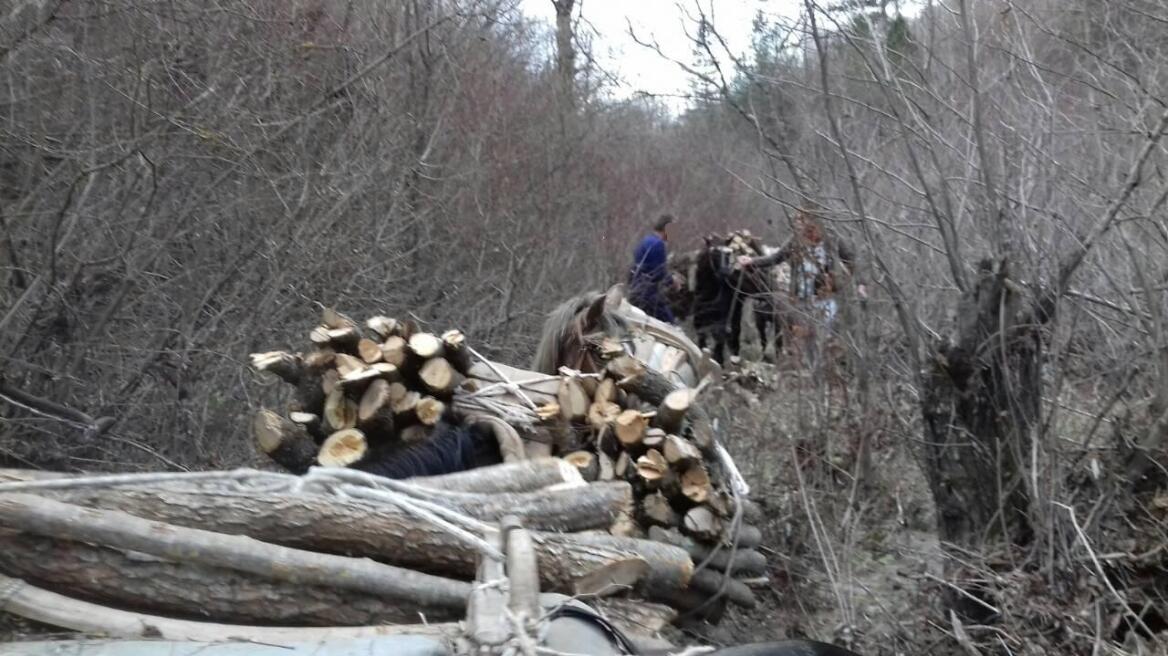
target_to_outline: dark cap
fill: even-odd
[[[663,232],[669,224],[674,223],[674,217],[669,214],[664,214],[659,217],[654,225],[654,230],[658,232]]]

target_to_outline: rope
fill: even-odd
[[[499,377],[508,391],[516,395],[527,404],[530,409],[537,410],[537,406],[522,390],[519,385],[506,376],[494,363],[487,359],[469,345],[464,345],[468,352],[488,367],[495,375]]]

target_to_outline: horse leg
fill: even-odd
[[[738,357],[740,353],[741,326],[744,304],[741,298],[736,294],[732,303],[729,321],[729,328],[728,332],[731,357]]]
[[[761,353],[761,360],[765,362],[774,362],[774,357],[768,354],[767,350],[770,343],[770,339],[768,339],[768,326],[774,323],[772,312],[768,309],[754,309],[756,327],[759,337]]]

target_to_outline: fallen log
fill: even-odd
[[[0,588],[7,592],[0,599],[0,610],[42,623],[85,633],[123,638],[138,638],[214,642],[237,641],[276,644],[338,640],[389,635],[406,635],[429,636],[450,643],[462,635],[458,624],[382,625],[354,627],[296,627],[256,626],[197,622],[119,610],[82,601],[35,587],[20,580],[0,575]]]
[[[45,588],[68,591],[71,596],[96,603],[107,603],[124,609],[164,613],[171,616],[204,621],[316,626],[353,626],[386,623],[407,623],[417,621],[419,611],[432,620],[458,620],[463,613],[441,608],[402,608],[370,595],[328,587],[283,583],[227,569],[186,562],[181,563],[104,547],[10,531],[0,531],[0,571]]]
[[[122,511],[85,508],[34,495],[13,493],[0,496],[0,524],[46,537],[87,542],[125,550],[137,551],[168,559],[230,569],[289,583],[330,586],[392,598],[426,607],[462,609],[470,589],[469,584],[362,559],[309,552],[259,541],[242,535],[229,535],[142,519]]]

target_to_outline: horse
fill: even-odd
[[[586,373],[599,373],[604,369],[610,345],[619,345],[624,352],[639,359],[651,369],[664,375],[677,384],[693,387],[708,373],[716,367],[679,328],[653,318],[634,306],[625,298],[623,285],[617,285],[604,293],[593,291],[583,293],[560,304],[546,318],[531,369],[546,374],[557,374],[562,366]]]
[[[742,320],[746,301],[752,300],[752,314],[765,357],[767,346],[772,344],[776,355],[781,351],[785,335],[791,328],[792,312],[783,292],[790,285],[781,278],[785,270],[779,266],[772,270],[742,270],[734,262],[739,250],[763,256],[768,248],[752,238],[710,236],[696,259],[694,279],[694,328],[698,335],[698,345],[703,348],[711,341],[715,360],[723,362],[727,345],[732,357],[740,357]]]
[[[699,348],[705,349],[709,344],[714,360],[724,364],[726,345],[732,334],[730,321],[735,305],[734,287],[730,279],[733,263],[733,253],[728,247],[714,243],[707,237],[706,245],[696,258],[694,278],[692,306],[693,324]],[[732,345],[732,352],[736,354],[738,350]]]

